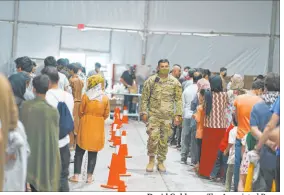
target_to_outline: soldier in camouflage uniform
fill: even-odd
[[[172,133],[171,125],[174,118],[175,125],[180,125],[182,118],[182,90],[181,85],[178,80],[169,74],[169,61],[165,59],[166,60],[160,60],[158,64],[158,73],[150,77],[145,83],[143,89],[141,103],[141,117],[143,121],[147,124],[147,134],[149,135],[147,149],[148,149],[149,163],[146,169],[147,172],[152,172],[155,164],[155,156],[157,155],[158,164],[157,167],[159,171],[163,172],[167,171],[163,163],[165,161],[168,148],[167,142],[169,137]],[[176,106],[176,109],[173,107]]]

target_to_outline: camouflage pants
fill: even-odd
[[[167,144],[168,138],[172,133],[171,122],[172,124],[172,119],[167,120],[158,118],[152,115],[149,119],[147,127],[147,134],[149,135],[147,147],[148,151],[148,156],[156,156],[157,154],[157,160],[161,162],[165,161],[166,159],[166,155],[168,151],[168,146]]]

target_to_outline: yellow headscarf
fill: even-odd
[[[103,90],[104,88],[104,78],[99,74],[95,75],[94,75],[88,78],[88,82],[87,87],[88,85],[88,90],[92,89],[93,88],[99,84],[101,84]]]

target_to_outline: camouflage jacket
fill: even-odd
[[[164,79],[160,78],[159,82],[154,82],[157,77],[157,73],[145,81],[142,93],[141,104],[141,114],[146,114],[149,116],[154,116],[160,118],[168,119],[174,116],[182,116],[182,88],[180,83],[177,79],[170,75]]]

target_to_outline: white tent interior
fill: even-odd
[[[185,66],[209,68],[213,71],[218,71],[223,66],[228,68],[228,74],[238,73],[249,75],[263,74],[269,71],[279,71],[279,62],[280,14],[279,1],[78,1],[0,1],[0,71],[9,74],[14,70],[13,59],[25,55],[35,59],[42,59],[50,55],[58,57],[64,54],[75,56],[84,53],[86,63],[92,63],[99,58],[106,64],[142,64],[151,65],[154,69],[159,58],[168,58],[171,63],[177,63]],[[86,28],[83,32],[77,29],[77,24],[85,24]]]

